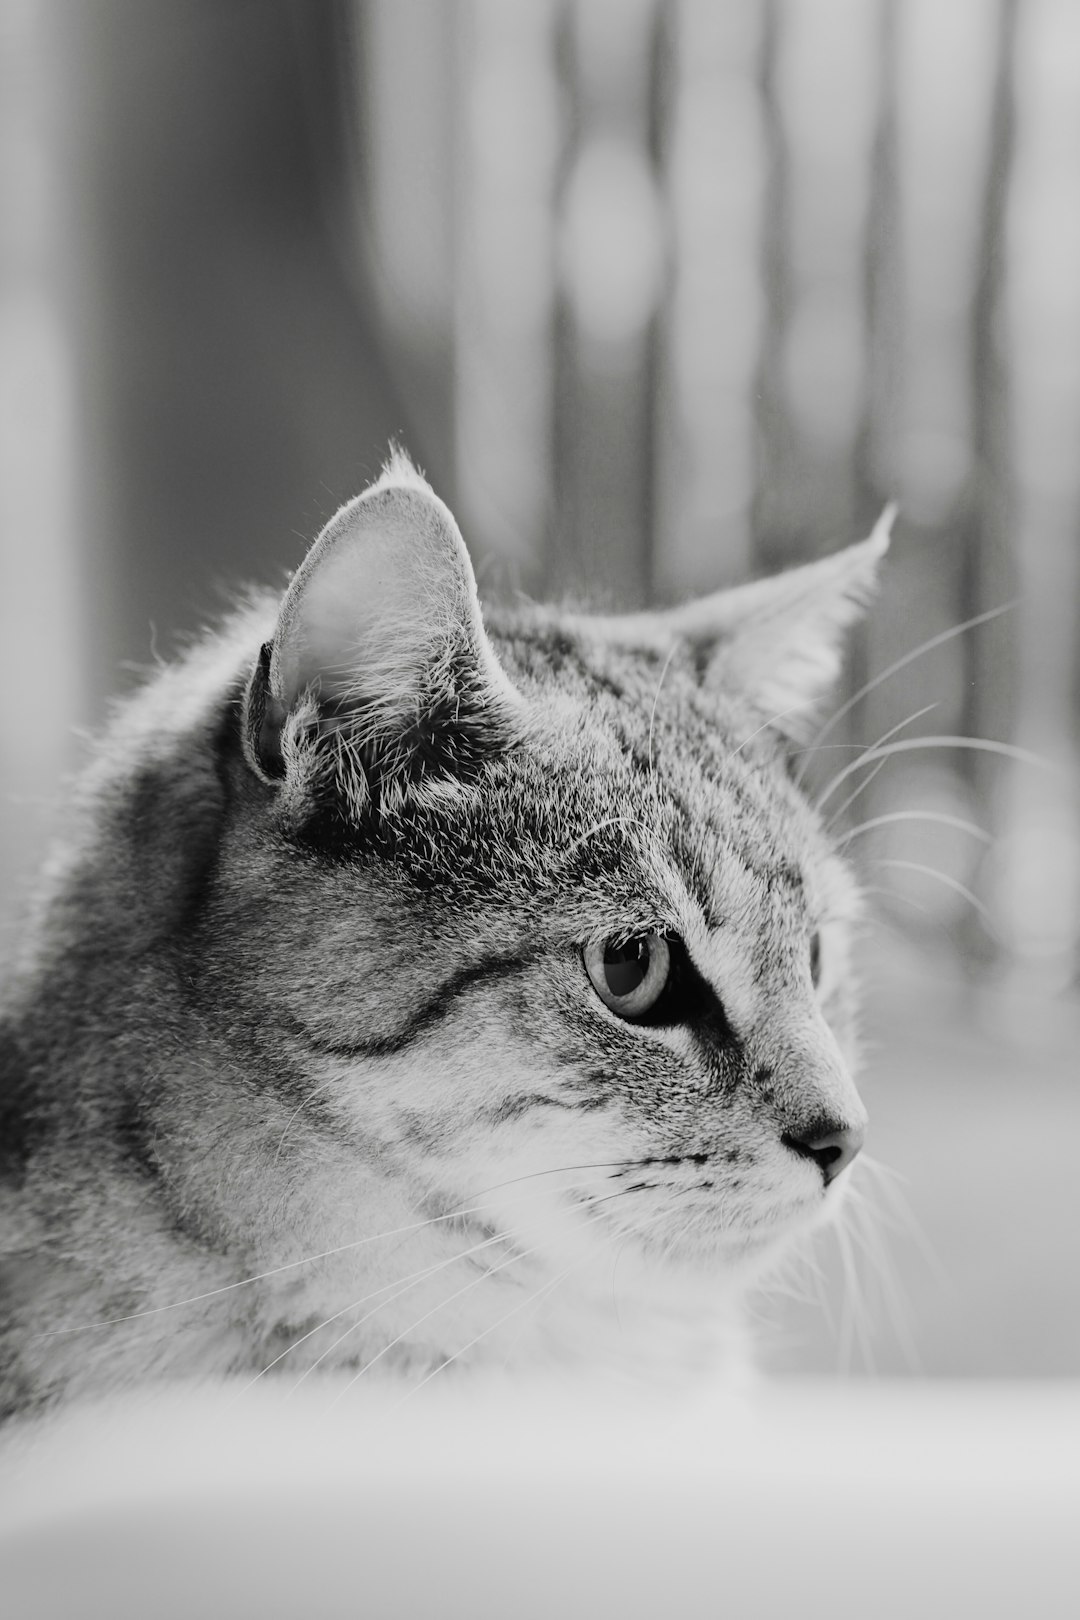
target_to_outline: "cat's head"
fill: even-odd
[[[248,813],[224,851],[222,873],[244,922],[242,994],[304,1077],[295,1098],[311,1097],[286,1141],[300,1175],[325,1130],[428,1209],[483,1204],[502,1227],[562,1257],[587,1246],[684,1259],[741,1274],[833,1203],[866,1121],[852,1078],[850,930],[856,891],[815,812],[794,783],[789,747],[838,673],[841,637],[871,589],[886,533],[811,565],[671,610],[610,618],[529,605],[481,618],[472,567],[452,515],[408,463],[397,457],[373,486],[334,517],[293,579],[244,697]]]

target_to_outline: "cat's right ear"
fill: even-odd
[[[315,542],[285,593],[273,639],[263,647],[245,698],[245,750],[250,765],[265,782],[276,782],[311,770],[314,756],[349,761],[371,782],[442,774],[461,777],[479,759],[508,744],[518,730],[521,700],[499,665],[483,626],[471,562],[452,514],[403,455],[395,454],[377,482],[338,512]]]

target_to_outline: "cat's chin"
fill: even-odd
[[[704,1277],[719,1279],[736,1295],[741,1295],[765,1281],[787,1258],[793,1248],[809,1229],[806,1223],[785,1222],[781,1227],[763,1229],[758,1232],[728,1233],[722,1241],[687,1258],[688,1267]]]
[[[816,1211],[772,1221],[764,1220],[753,1228],[730,1227],[705,1233],[691,1229],[668,1234],[652,1233],[639,1244],[628,1242],[621,1252],[616,1277],[629,1284],[632,1279],[643,1295],[661,1299],[677,1299],[706,1313],[717,1307],[738,1307],[749,1292],[769,1280],[820,1222]]]
[[[838,1206],[832,1193],[790,1203],[755,1214],[747,1213],[719,1224],[714,1212],[706,1212],[699,1221],[681,1223],[677,1230],[648,1233],[643,1240],[643,1248],[667,1263],[683,1264],[702,1273],[754,1281],[758,1272],[786,1256],[793,1244],[832,1220]]]

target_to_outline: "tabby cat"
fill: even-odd
[[[396,453],[375,484],[335,515],[279,599],[253,601],[119,711],[79,791],[74,831],[50,870],[0,1024],[0,1397],[7,1412],[162,1378],[388,1372],[415,1385],[450,1365],[689,1367],[721,1354],[738,1327],[740,1298],[796,1235],[834,1209],[866,1122],[853,1082],[852,976],[846,954],[857,891],[815,811],[791,779],[788,745],[837,673],[841,635],[871,590],[886,533],[823,560],[668,611],[607,617],[526,604],[481,617],[472,569],[454,518],[404,456]]]

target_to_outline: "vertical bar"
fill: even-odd
[[[898,149],[897,60],[899,0],[878,0],[875,37],[877,99],[869,165],[870,179],[863,240],[864,383],[853,454],[854,516],[857,533],[867,533],[887,502],[898,493],[898,403],[901,389],[902,301]],[[850,695],[866,685],[873,667],[883,664],[874,647],[875,616],[871,614],[851,635],[846,689]],[[879,717],[890,699],[875,692],[868,695],[852,712],[845,734],[850,738],[870,738],[884,733],[888,724]],[[874,813],[877,783],[870,783],[863,797],[860,813],[865,819]]]
[[[71,233],[73,155],[64,117],[69,88],[55,5],[9,7],[0,28],[0,141],[7,183],[4,199],[5,274],[0,293],[0,676],[0,781],[4,787],[0,804],[0,955],[6,957],[20,886],[41,860],[49,827],[48,808],[73,760],[73,726],[87,720],[85,611],[80,551],[84,540],[75,437],[75,361],[71,306],[75,292],[67,267],[75,262]]]
[[[778,71],[783,13],[780,0],[764,0],[757,84],[762,113],[765,160],[761,246],[761,275],[764,303],[760,350],[754,388],[756,407],[755,485],[751,508],[751,530],[755,555],[761,567],[774,567],[788,559],[788,542],[782,532],[783,514],[780,496],[791,454],[791,427],[786,407],[782,368],[791,314],[790,163],[780,101]]]
[[[560,292],[556,405],[557,507],[554,551],[559,585],[583,588],[609,604],[641,604],[651,586],[650,529],[653,448],[652,329],[666,274],[666,237],[653,158],[649,148],[651,87],[656,69],[656,0],[575,0],[562,31],[570,108],[566,171],[558,208]]]
[[[656,522],[664,543],[656,558],[658,594],[670,597],[713,589],[726,580],[746,579],[751,574],[750,507],[753,495],[755,428],[753,389],[762,315],[759,248],[764,159],[760,107],[752,85],[762,18],[758,0],[730,0],[720,8],[705,0],[682,0],[672,11],[670,93],[663,170],[666,215],[670,221],[673,270],[664,307],[657,432],[658,481]]]
[[[863,279],[865,334],[865,383],[855,447],[856,522],[860,532],[868,530],[886,502],[897,494],[897,403],[901,387],[902,291],[899,245],[900,223],[898,161],[897,57],[898,0],[879,0],[877,26],[877,106],[870,162],[871,179],[865,225]]]
[[[364,122],[368,273],[382,331],[392,344],[401,393],[408,399],[410,423],[422,445],[428,471],[448,499],[454,500],[453,412],[455,222],[458,108],[455,96],[456,41],[465,0],[366,0],[357,13],[360,24],[361,109]]]
[[[1053,760],[1063,770],[1059,777],[1017,766],[999,772],[1000,834],[991,864],[993,911],[1001,932],[1013,951],[1012,971],[1034,993],[1061,992],[1075,976],[1080,935],[1080,833],[1075,786],[1080,749],[1077,731],[1077,601],[1080,596],[1080,373],[1075,360],[1080,351],[1080,233],[1076,228],[1076,155],[1080,148],[1080,57],[1076,49],[1077,13],[1071,0],[1027,0],[1016,12],[1013,34],[1001,35],[1012,40],[1015,145],[1004,228],[1007,284],[998,309],[1007,316],[1015,545],[1011,561],[1019,575],[1012,656],[1019,670],[1013,697],[1016,736],[1023,745]],[[1039,1032],[1026,1016],[1022,1033],[1026,1047]]]
[[[474,551],[503,575],[504,586],[544,592],[544,550],[551,520],[552,337],[555,265],[555,192],[560,133],[552,0],[537,0],[525,7],[507,6],[500,0],[473,0],[464,9],[465,23],[458,55],[461,134],[457,178],[454,402],[459,514]]]
[[[644,602],[655,602],[660,578],[657,556],[659,542],[658,471],[663,400],[662,389],[672,281],[670,263],[666,263],[658,281],[657,298],[646,324],[643,361],[644,415],[642,438],[641,592]],[[655,0],[648,45],[648,81],[646,91],[646,150],[660,195],[657,231],[668,218],[671,107],[675,96],[675,36],[676,24],[674,0]]]
[[[578,468],[576,458],[581,410],[575,354],[574,322],[563,278],[557,277],[554,289],[552,419],[551,430],[553,489],[554,501],[546,547],[545,572],[552,593],[564,593],[578,577],[575,558]],[[560,216],[566,189],[581,146],[583,120],[573,21],[574,0],[561,0],[556,20],[555,49],[558,76],[563,90],[556,173],[554,206],[557,220]]]
[[[1013,551],[1014,498],[1010,428],[1010,361],[1005,320],[1007,207],[1015,138],[1014,60],[1017,16],[1016,0],[998,0],[996,20],[996,56],[990,118],[989,146],[976,253],[976,276],[970,327],[970,364],[972,463],[960,577],[961,610],[967,618],[1001,605],[1015,596],[1017,576]],[[963,736],[1008,738],[1014,730],[1017,663],[1014,649],[1015,619],[1006,614],[966,639],[961,728]],[[995,830],[1001,805],[1001,770],[979,752],[965,751],[957,762],[991,831]],[[993,960],[998,948],[977,917],[964,916],[965,962],[982,965]]]
[[[789,175],[789,311],[782,366],[791,449],[776,492],[782,531],[789,537],[792,559],[834,547],[854,530],[854,458],[865,375],[865,319],[861,283],[876,99],[874,26],[878,9],[864,0],[817,0],[813,6],[786,4],[777,72]]]
[[[1017,583],[1012,537],[1015,517],[1010,425],[1011,385],[1006,316],[1006,238],[1008,201],[1014,151],[1016,114],[1014,76],[1017,0],[997,0],[996,59],[990,122],[990,138],[976,256],[976,278],[970,329],[970,384],[972,404],[972,459],[970,509],[961,576],[962,608],[967,617],[1000,605],[1014,596]],[[1014,621],[1007,615],[988,625],[965,643],[967,663],[962,724],[966,735],[1008,737],[1013,729],[1013,697],[1015,686]],[[980,802],[988,802],[995,776],[982,756],[968,752],[963,760]]]
[[[895,293],[894,319],[902,331],[899,372],[887,431],[880,439],[898,476],[886,492],[899,498],[902,526],[885,574],[890,597],[903,611],[878,614],[873,626],[872,665],[887,665],[963,619],[960,580],[973,458],[973,421],[970,383],[971,311],[981,215],[979,203],[987,162],[994,67],[994,10],[982,0],[955,0],[946,8],[930,0],[903,0],[883,22],[894,57],[895,91],[896,115],[884,149],[894,140],[898,173],[894,191],[896,226],[891,243],[881,243],[902,281]],[[865,707],[863,737],[872,737],[930,705],[934,713],[912,729],[954,732],[961,726],[966,652],[962,638],[948,640],[877,690]],[[956,753],[926,750],[895,758],[869,791],[876,810],[922,808],[978,820],[965,767]],[[980,854],[976,842],[942,826],[912,822],[884,828],[863,854],[894,856],[935,867],[956,885],[972,885]],[[969,908],[960,890],[912,871],[885,869],[877,880],[904,902],[903,916],[916,929],[921,908],[936,926],[932,937],[940,943],[944,926],[960,940]],[[860,499],[874,493],[873,434],[864,439]],[[876,197],[877,227],[884,233],[883,200]],[[957,83],[957,62],[964,63],[962,90]],[[886,282],[876,296],[890,297]]]

